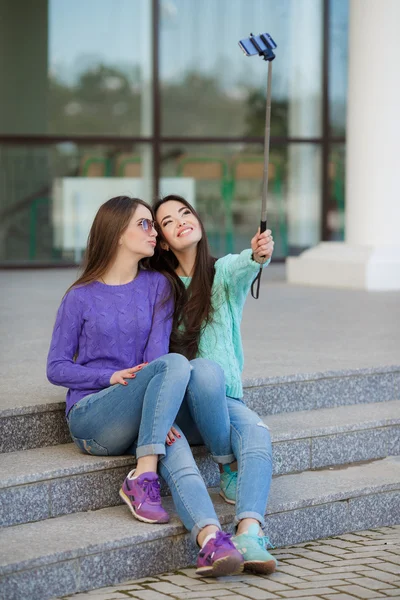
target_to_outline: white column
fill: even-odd
[[[400,167],[400,37],[398,31],[400,20],[400,0],[351,0],[350,9],[349,54],[349,70],[346,161],[346,234],[344,243],[332,242],[322,243],[297,258],[289,258],[287,262],[288,281],[294,283],[376,290],[391,290],[400,289],[400,196],[398,179]]]

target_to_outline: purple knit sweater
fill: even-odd
[[[47,361],[47,377],[51,383],[69,388],[66,398],[66,411],[67,415],[73,405],[83,397],[110,386],[110,378],[115,371],[133,367],[141,363],[154,360],[169,352],[169,341],[172,325],[172,299],[165,302],[170,292],[170,284],[161,273],[141,270],[133,281],[125,285],[111,286],[96,281],[84,286],[74,288],[67,293],[58,310]]]

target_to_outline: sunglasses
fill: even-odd
[[[156,227],[156,222],[150,219],[144,218],[141,222],[140,224],[143,230],[144,231],[150,233],[152,229],[155,229]]]

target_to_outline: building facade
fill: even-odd
[[[258,57],[245,57],[237,42],[253,33],[269,32],[278,44],[273,65],[271,140],[268,203],[268,224],[274,231],[276,257],[285,258],[324,241],[339,241],[344,239],[345,153],[349,8],[347,0],[129,0],[0,0],[0,265],[54,265],[80,263],[90,221],[99,204],[116,194],[137,195],[148,201],[166,193],[179,193],[194,202],[205,223],[215,255],[244,249],[259,222],[267,72],[267,64]]]

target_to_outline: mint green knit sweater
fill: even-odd
[[[214,360],[223,368],[225,374],[226,388],[226,395],[240,399],[243,395],[243,390],[241,377],[244,362],[240,328],[244,304],[252,282],[259,271],[260,265],[251,259],[252,253],[251,248],[243,251],[238,255],[227,255],[217,260],[215,264],[215,276],[212,289],[212,302],[214,311],[212,321],[207,324],[200,337],[198,356]],[[190,283],[191,277],[180,277],[187,288]],[[267,261],[265,267],[271,261]]]

